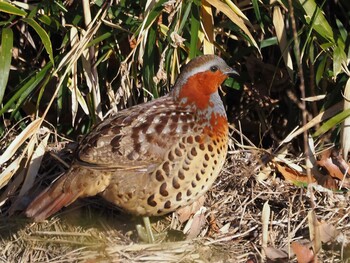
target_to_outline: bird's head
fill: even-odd
[[[176,98],[180,103],[186,105],[194,105],[202,110],[208,107],[210,102],[210,98],[212,94],[217,93],[219,87],[225,79],[232,75],[240,75],[233,68],[229,67],[223,59],[215,55],[204,55],[193,59],[183,68],[175,84],[174,91],[175,100]]]

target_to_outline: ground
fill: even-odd
[[[317,234],[317,239],[322,246],[317,255],[319,262],[346,262],[350,256],[348,241],[350,237],[350,201],[347,193],[343,191],[331,191],[316,184],[312,187],[298,186],[282,178],[270,162],[266,167],[262,161],[265,154],[258,149],[239,147],[231,141],[229,152],[225,166],[215,184],[205,197],[201,215],[192,218],[191,213],[181,212],[158,218],[151,219],[155,231],[168,233],[167,238],[160,243],[152,244],[141,243],[136,234],[134,226],[142,220],[125,214],[97,197],[82,200],[63,210],[45,222],[35,223],[23,216],[20,211],[30,197],[24,196],[15,208],[10,204],[16,199],[12,198],[2,206],[0,217],[0,247],[0,262],[261,262],[264,257],[269,262],[313,262],[308,259],[300,258],[300,255],[312,255],[310,248],[318,242],[310,243],[310,229]],[[36,186],[47,183],[64,170],[63,165],[48,154],[43,160]],[[60,158],[69,160],[72,156],[66,151],[59,151]],[[310,198],[314,200],[316,206],[312,210]],[[190,222],[180,223],[191,216]],[[183,234],[184,229],[188,230],[187,235]],[[310,218],[314,219],[314,224],[310,223]],[[54,174],[47,178],[47,173]]]

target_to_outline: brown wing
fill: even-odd
[[[186,108],[182,108],[177,105],[175,105],[171,96],[167,96],[148,103],[132,107],[125,111],[121,111],[117,115],[109,117],[94,128],[91,133],[84,138],[78,151],[77,158],[80,165],[85,165],[92,166],[103,169],[107,168],[116,169],[134,169],[138,167],[142,170],[146,168],[147,170],[152,169],[153,165],[158,165],[162,160],[167,150],[184,135],[189,133],[193,133],[195,128],[195,113]]]
[[[82,141],[78,150],[76,161],[66,173],[43,192],[29,205],[26,211],[26,215],[39,221],[44,219],[81,197],[92,196],[104,192],[114,179],[112,186],[123,185],[118,191],[106,191],[112,195],[111,200],[115,200],[114,195],[125,193],[131,194],[135,190],[135,185],[145,185],[149,181],[147,175],[162,163],[165,154],[173,145],[177,143],[181,136],[195,132],[195,117],[194,113],[184,108],[180,108],[174,104],[170,95],[151,102],[130,108],[115,115],[98,124]]]

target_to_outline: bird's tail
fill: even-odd
[[[34,219],[36,222],[44,220],[58,211],[65,206],[67,206],[73,202],[77,199],[82,195],[82,191],[72,191],[72,187],[67,186],[68,181],[66,175],[64,175],[51,185],[47,188],[33,200],[27,208],[25,212],[26,216]]]

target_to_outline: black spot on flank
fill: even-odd
[[[197,185],[193,180],[191,183],[192,188],[195,188]]]
[[[181,149],[185,149],[186,148],[185,144],[181,143],[179,143],[180,150]]]
[[[214,165],[217,165],[218,161],[216,160],[214,160]]]
[[[156,173],[156,180],[160,182],[162,182],[164,179],[164,177],[161,171],[159,170],[157,170]]]
[[[203,151],[205,150],[205,148],[204,144],[200,143],[202,144],[199,144],[199,149]]]
[[[191,150],[191,155],[193,156],[197,156],[197,151],[195,147],[194,146]]]
[[[179,171],[178,174],[179,179],[184,180],[185,178],[185,176],[183,172],[181,171]]]
[[[161,185],[160,190],[161,191],[159,191],[161,195],[165,197],[169,195],[168,191],[166,189],[167,185],[165,182]]]
[[[180,187],[180,183],[179,185],[178,181],[176,177],[174,177],[172,183],[172,184],[175,189],[179,189]]]
[[[210,143],[208,146],[208,150],[211,152],[215,149],[213,147]]]
[[[197,172],[196,176],[196,180],[199,181],[201,180],[201,178],[199,174]]]
[[[154,194],[150,196],[149,197],[147,200],[147,204],[153,207],[157,206],[156,200],[155,202],[154,199]]]
[[[171,200],[170,202],[169,200],[165,202],[164,207],[166,209],[170,209],[171,207]]]
[[[183,155],[181,150],[179,148],[175,148],[175,152],[176,156],[181,157],[183,156],[181,155]]]
[[[174,161],[175,159],[174,155],[172,151],[170,151],[168,155],[168,159],[171,161]]]
[[[210,158],[208,154],[206,153],[204,156],[205,160],[208,161],[209,161]]]
[[[191,196],[192,194],[191,190],[189,188],[186,193],[187,196]]]
[[[195,140],[198,144],[201,140],[201,136],[197,135],[195,136]]]
[[[162,168],[164,172],[165,172],[168,177],[170,173],[170,165],[169,161],[167,161],[163,163]]]
[[[180,191],[176,196],[176,201],[181,201],[182,199],[182,194]]]
[[[192,144],[194,141],[193,136],[188,136],[187,139],[187,143],[188,143]]]

